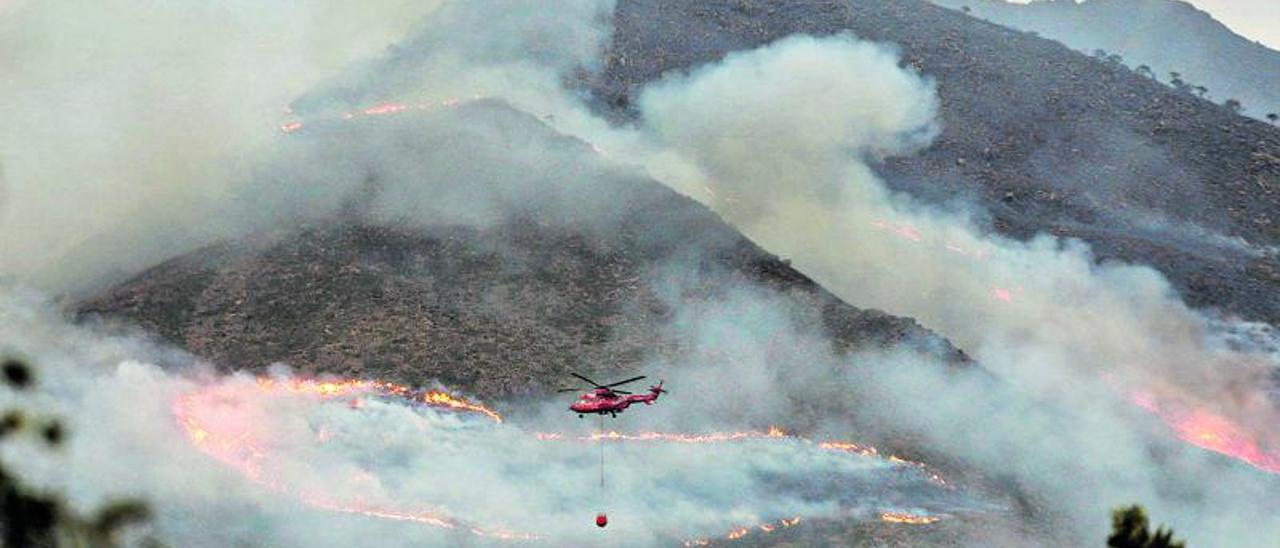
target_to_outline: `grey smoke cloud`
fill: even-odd
[[[19,2],[0,11],[0,69],[6,75],[0,83],[0,162],[4,167],[0,208],[0,273],[56,292],[83,289],[107,275],[126,273],[235,231],[238,220],[223,209],[230,194],[247,182],[236,176],[260,147],[279,137],[274,129],[289,101],[322,79],[400,39],[413,23],[439,3],[396,0],[347,5],[305,0],[264,3],[236,1],[214,5],[202,2],[135,2],[109,1]]]
[[[1193,541],[1220,535],[1242,545],[1259,544],[1252,531],[1276,524],[1265,512],[1270,484],[1255,473],[1170,441],[1152,417],[1123,402],[1125,391],[1141,389],[1218,411],[1265,434],[1275,413],[1255,387],[1274,362],[1219,335],[1222,326],[1185,307],[1155,271],[1123,264],[1095,265],[1084,244],[1045,237],[1019,243],[988,234],[963,211],[938,211],[888,191],[874,176],[874,161],[927,146],[936,130],[934,97],[927,79],[899,67],[893,51],[849,37],[796,37],[658,82],[640,96],[641,126],[611,128],[564,88],[565,72],[590,62],[607,31],[608,2],[566,2],[563,19],[533,16],[509,2],[456,2],[443,6],[394,52],[329,80],[314,99],[297,102],[305,128],[286,137],[264,130],[297,90],[292,80],[246,99],[237,77],[217,85],[195,85],[245,56],[221,50],[215,40],[190,40],[192,56],[160,57],[148,79],[136,75],[86,87],[66,76],[87,66],[123,66],[172,36],[133,35],[87,58],[10,30],[1,36],[64,62],[26,65],[23,83],[62,82],[66,108],[53,111],[19,85],[1,88],[25,132],[2,135],[9,201],[4,218],[6,261],[0,272],[59,290],[76,288],[113,268],[131,269],[225,235],[326,219],[370,184],[379,191],[359,209],[365,221],[415,226],[455,223],[485,226],[529,205],[561,213],[578,205],[576,189],[645,172],[709,206],[754,239],[853,303],[914,317],[958,343],[1001,379],[999,386],[889,351],[837,359],[825,351],[825,340],[754,289],[744,289],[705,307],[679,307],[670,331],[693,350],[683,357],[653,356],[652,368],[695,393],[711,392],[727,377],[761,400],[749,404],[729,398],[656,407],[632,419],[637,427],[666,424],[683,429],[759,426],[805,412],[794,402],[827,395],[839,411],[813,428],[839,436],[851,434],[840,412],[917,435],[931,449],[1028,486],[1068,517],[1068,540],[1094,539],[1113,505],[1141,501]],[[243,539],[334,543],[373,534],[421,541],[421,530],[318,512],[264,491],[226,500],[225,490],[243,488],[243,479],[214,463],[189,474],[203,456],[180,444],[165,407],[175,393],[194,385],[150,364],[191,361],[132,341],[67,326],[33,305],[9,302],[5,324],[25,326],[6,335],[67,379],[47,402],[76,417],[118,417],[103,432],[85,435],[70,468],[81,471],[62,480],[86,504],[114,491],[138,489],[172,510],[156,526],[176,538],[222,545]],[[432,104],[481,96],[493,100],[431,115],[341,122],[341,111],[385,100]],[[130,246],[101,246],[110,261],[76,255],[88,268],[72,268],[44,249],[65,249],[93,234],[118,229]],[[169,89],[197,89],[210,94],[132,102],[136,82],[157,79]],[[449,468],[448,473],[501,493],[528,480]],[[458,493],[457,504],[520,522],[522,509]],[[321,418],[362,433],[366,418],[303,406],[293,419]],[[457,439],[458,456],[492,455],[496,436]],[[129,410],[112,390],[92,390],[72,373],[96,365],[98,381],[141,403]],[[344,472],[360,453],[311,454],[292,453]],[[295,80],[303,89],[359,55],[351,52]],[[581,215],[606,231],[611,205],[588,203]],[[439,447],[397,435],[408,462]],[[655,520],[634,531],[652,531],[670,511],[628,506],[629,514]],[[746,454],[723,485],[738,484],[748,468],[772,463]],[[542,508],[556,508],[565,492],[537,485]],[[687,525],[721,524],[691,506],[681,506]],[[1015,530],[989,544],[1050,542]],[[428,488],[406,475],[406,491],[381,491],[389,500]],[[253,529],[230,525],[251,511],[268,516]],[[794,504],[769,498],[735,517]],[[398,428],[417,420],[390,406],[384,410]],[[104,111],[110,131],[76,125]],[[56,27],[53,11],[33,11],[32,20]],[[191,107],[207,118],[172,126]],[[548,136],[543,124],[587,144]],[[142,467],[156,471],[136,484],[128,480]],[[402,29],[403,20],[386,12],[386,28]],[[638,473],[620,484],[641,486],[649,476]],[[172,237],[174,226],[189,226],[190,236]],[[517,445],[546,461],[544,449]],[[66,203],[68,188],[87,201]],[[82,187],[92,173],[103,182]]]
[[[70,419],[72,435],[64,452],[50,457],[23,443],[5,443],[0,453],[30,481],[64,492],[75,507],[89,510],[116,496],[141,496],[157,511],[150,530],[165,541],[198,547],[237,544],[347,546],[378,538],[380,544],[399,546],[503,543],[466,532],[470,527],[532,533],[547,543],[586,542],[597,533],[590,521],[596,510],[612,514],[611,536],[639,546],[723,534],[736,527],[776,523],[783,519],[875,519],[880,511],[946,512],[988,507],[966,495],[942,489],[914,467],[826,449],[798,440],[750,440],[712,445],[646,442],[607,443],[607,489],[599,487],[597,444],[538,439],[538,432],[558,432],[570,437],[590,434],[596,425],[569,416],[559,404],[498,426],[484,419],[412,408],[402,401],[364,397],[358,407],[345,398],[324,401],[313,396],[264,391],[247,375],[218,378],[186,356],[140,341],[69,324],[39,296],[7,290],[0,298],[0,340],[11,342],[4,350],[31,357],[38,366],[42,382],[36,395],[27,399],[6,391],[0,404],[33,408]],[[792,320],[786,313],[759,309],[748,323],[722,315],[742,312],[735,304],[701,313],[719,334],[744,338],[765,325],[787,331]],[[689,398],[680,403],[681,425],[699,433],[743,424],[717,399]],[[451,530],[401,520],[369,518],[333,509],[444,514],[465,524]],[[699,385],[673,374],[673,381],[693,392]],[[616,423],[644,429],[626,416]]]
[[[1062,505],[1082,539],[1104,524],[1109,507],[1140,499],[1165,513],[1195,540],[1219,534],[1246,544],[1259,542],[1250,535],[1250,524],[1271,519],[1252,510],[1263,498],[1244,471],[1212,486],[1177,478],[1204,477],[1217,469],[1203,461],[1189,467],[1198,471],[1179,477],[1175,465],[1150,457],[1151,447],[1162,445],[1143,417],[1123,401],[1136,390],[1149,390],[1168,400],[1203,407],[1242,423],[1273,448],[1275,409],[1262,391],[1275,363],[1269,355],[1223,346],[1211,320],[1186,307],[1160,275],[1149,268],[1122,264],[1095,264],[1086,245],[1044,236],[1020,243],[984,232],[964,211],[938,211],[886,190],[869,166],[883,154],[908,153],[931,138],[933,101],[928,81],[898,68],[891,52],[844,37],[787,39],[758,51],[731,55],[719,64],[669,78],[645,90],[639,102],[646,130],[671,152],[647,158],[652,173],[680,173],[684,178],[664,178],[710,206],[766,248],[781,255],[850,302],[912,316],[958,344],[1009,385],[996,388],[962,374],[938,375],[932,367],[907,367],[900,358],[868,358],[882,365],[862,381],[880,388],[862,395],[874,401],[887,424],[910,425],[953,455],[974,460],[992,474],[1011,473]],[[1197,491],[1203,501],[1168,495],[1168,489]],[[984,425],[976,431],[959,425]]]

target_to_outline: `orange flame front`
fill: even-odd
[[[1179,439],[1198,447],[1234,458],[1266,472],[1280,475],[1280,448],[1265,449],[1256,437],[1250,434],[1247,430],[1228,418],[1203,408],[1175,404],[1162,401],[1150,392],[1133,392],[1129,398],[1132,403],[1155,414],[1176,433]]]
[[[256,484],[273,491],[290,495],[311,506],[322,509],[397,521],[414,522],[447,529],[462,529],[483,537],[506,540],[534,540],[536,535],[468,524],[436,510],[397,508],[360,501],[337,500],[320,491],[288,486],[273,478],[269,468],[268,436],[253,436],[251,430],[265,418],[249,414],[241,403],[254,396],[287,394],[313,397],[323,400],[369,396],[392,397],[449,410],[479,415],[500,423],[503,417],[491,409],[441,390],[420,391],[384,381],[257,378],[253,383],[231,382],[207,386],[177,397],[172,407],[175,418],[193,446],[239,472]],[[557,433],[540,433],[535,436],[540,440],[589,442],[620,441],[708,444],[767,439],[813,444],[822,449],[873,457],[880,456],[875,448],[844,441],[815,442],[790,434],[780,427],[773,426],[763,431],[715,432],[703,434],[652,432],[626,434],[614,431],[570,437]],[[767,534],[799,524],[802,518],[797,516],[779,521],[737,526],[722,536],[722,540],[736,540],[755,533]],[[898,465],[917,467],[927,472],[941,485],[946,485],[923,464],[891,456],[888,460]],[[319,442],[329,441],[333,434],[322,430],[315,435]],[[709,538],[686,541],[686,547],[709,544]]]
[[[940,521],[941,517],[931,516],[926,516],[918,515],[902,512],[885,512],[880,515],[882,521],[893,523],[914,524],[931,524]]]

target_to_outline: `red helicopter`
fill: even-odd
[[[616,418],[618,412],[622,412],[634,403],[643,403],[650,405],[657,400],[660,394],[668,392],[663,387],[663,380],[657,385],[650,386],[649,393],[639,395],[623,390],[613,388],[646,378],[643,375],[605,385],[601,385],[582,375],[575,373],[570,374],[575,377],[595,387],[588,392],[582,394],[579,399],[569,406],[570,410],[579,413],[580,418],[587,414],[609,415]],[[580,388],[563,388],[557,392],[571,392],[581,390]]]

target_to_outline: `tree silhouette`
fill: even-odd
[[[1134,70],[1140,75],[1149,78],[1154,79],[1155,75],[1151,68],[1147,65],[1144,64],[1139,66]]]
[[[70,508],[59,495],[31,488],[0,463],[0,545],[11,547],[40,546],[76,546],[109,547],[118,546],[118,533],[124,526],[149,519],[149,509],[145,503],[135,500],[122,500],[106,505],[93,516],[82,516]],[[20,442],[19,437],[31,433],[36,440],[50,450],[58,451],[68,436],[61,420],[31,414],[23,410],[11,409],[0,416],[0,442]],[[0,364],[0,374],[10,390],[23,393],[35,387],[34,371],[20,359],[6,358]],[[145,539],[143,545],[156,545],[155,539]]]
[[[1206,86],[1198,85],[1193,88],[1198,97],[1204,98],[1206,95],[1208,90]]]
[[[1107,541],[1107,546],[1111,548],[1186,548],[1185,541],[1173,540],[1173,530],[1160,527],[1153,534],[1149,528],[1149,522],[1144,509],[1140,506],[1134,505],[1115,509],[1112,516],[1113,530]]]
[[[1266,119],[1273,124],[1277,124],[1280,120],[1280,114],[1274,112],[1266,114]]]
[[[1242,110],[1242,104],[1237,99],[1231,98],[1224,101],[1223,106],[1229,110],[1234,113],[1240,113]]]

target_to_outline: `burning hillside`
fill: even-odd
[[[754,515],[750,524],[731,528],[720,540],[736,540],[798,525],[801,520],[878,519],[891,523],[928,524],[942,519],[950,512],[974,512],[992,509],[958,494],[923,464],[881,455],[873,448],[842,441],[812,442],[780,430],[686,434],[655,432],[628,434],[613,431],[582,436],[546,433],[527,436],[516,427],[475,425],[466,415],[502,424],[502,418],[491,409],[440,390],[420,391],[381,381],[232,378],[180,394],[173,402],[173,416],[192,445],[262,488],[322,510],[463,531],[484,538],[508,541],[564,542],[583,534],[560,522],[574,518],[529,507],[518,523],[530,532],[489,524],[472,509],[457,503],[458,491],[467,489],[468,481],[456,483],[456,473],[471,477],[475,470],[443,474],[438,470],[452,461],[448,453],[459,451],[479,469],[493,457],[477,455],[487,437],[516,457],[502,466],[514,466],[523,457],[539,467],[580,467],[584,477],[569,481],[564,497],[595,500],[588,480],[595,471],[583,463],[593,450],[571,442],[608,445],[621,477],[609,480],[626,484],[640,480],[624,500],[608,496],[601,502],[621,516],[620,526],[638,535],[636,519],[650,520],[651,511],[639,509],[659,495],[644,490],[645,479],[630,467],[646,460],[687,459],[679,491],[694,493],[704,490],[703,479],[740,466],[729,462],[747,461],[751,479],[781,490],[761,500],[732,500],[721,517],[702,522],[685,531],[671,519],[657,529],[672,535],[705,533],[746,513]],[[415,474],[428,478],[425,499],[413,506],[404,503],[412,497],[393,481],[400,466],[350,453],[354,441],[342,437],[355,436],[365,454],[414,454]],[[449,445],[444,454],[421,454],[421,445],[436,443]],[[685,445],[712,446],[707,458],[691,457]],[[822,487],[804,487],[815,473],[825,478]],[[788,464],[780,468],[767,461],[785,454]],[[708,544],[714,537],[696,537],[685,545]],[[660,498],[670,504],[683,496],[669,492]],[[333,478],[332,472],[349,468],[350,478]],[[823,453],[848,455],[839,461],[827,458]],[[786,495],[785,490],[803,488],[804,494]],[[395,433],[406,427],[413,441]],[[517,483],[540,483],[534,478],[518,478]],[[801,510],[815,513],[785,518]],[[529,452],[530,444],[547,445]]]
[[[1269,546],[1255,531],[1275,528],[1277,379],[1273,238],[1276,133],[1062,49],[911,0],[756,2],[441,0],[394,46],[312,69],[304,87],[275,56],[258,72],[256,58],[184,43],[179,61],[149,32],[125,39],[110,33],[145,26],[165,38],[205,19],[155,9],[171,24],[89,25],[82,46],[58,41],[61,8],[29,3],[14,38],[32,53],[16,80],[53,95],[0,90],[22,136],[0,140],[21,213],[3,219],[3,240],[29,252],[0,269],[0,350],[45,366],[44,392],[2,403],[55,411],[82,427],[53,467],[9,443],[0,457],[33,484],[88,507],[124,489],[155,502],[155,536],[180,545],[424,545],[610,542],[636,545],[881,542],[865,528],[893,531],[899,544],[957,546],[1085,545],[1096,540],[1113,506],[1142,502],[1197,544],[1211,538],[1241,546]],[[636,405],[609,427],[573,416],[551,393],[568,372],[666,379],[673,392],[655,406]],[[316,41],[240,5],[212,19],[244,37],[311,59]],[[186,83],[127,109],[115,73]],[[86,63],[119,53],[110,79],[81,78]],[[227,64],[265,89],[209,78]],[[175,104],[201,113],[178,125]]]

